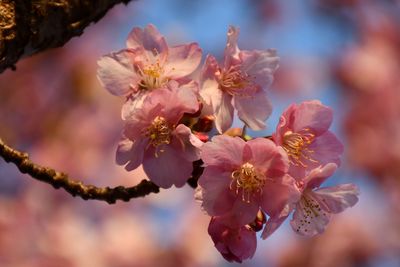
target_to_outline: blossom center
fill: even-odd
[[[307,167],[307,165],[302,161],[307,160],[313,162],[318,162],[312,158],[311,155],[314,151],[307,147],[313,142],[315,138],[315,134],[314,134],[307,128],[298,133],[295,133],[289,130],[283,136],[283,142],[282,146],[288,155],[291,163],[297,166]]]
[[[227,70],[222,71],[220,70],[216,72],[216,76],[218,77],[219,84],[221,89],[231,95],[242,95],[244,94],[243,89],[248,86],[250,85],[250,77],[247,73],[243,73],[240,69],[240,65],[235,65],[233,66],[232,66]]]
[[[236,188],[236,194],[239,194],[240,189],[242,192],[242,200],[248,203],[250,202],[250,196],[255,193],[261,193],[264,185],[265,185],[266,178],[264,174],[260,173],[251,163],[245,163],[238,169],[232,172],[231,177],[232,179],[230,187],[232,189]]]
[[[161,87],[167,83],[168,79],[163,75],[164,71],[163,67],[158,58],[155,63],[151,64],[147,64],[144,68],[137,66],[137,69],[142,79],[139,84],[142,89],[156,89]]]
[[[158,152],[163,152],[163,150],[157,150],[157,148],[161,145],[166,145],[170,143],[171,139],[171,134],[172,130],[166,119],[160,116],[157,116],[152,122],[150,126],[145,130],[145,136],[149,138],[149,145],[154,145],[152,146],[156,148],[155,156],[158,157]]]

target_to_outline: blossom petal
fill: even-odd
[[[321,233],[325,231],[326,227],[330,220],[331,214],[323,209],[324,204],[319,202],[313,197],[312,193],[307,195],[307,203],[303,198],[297,203],[293,217],[290,223],[294,231],[299,234],[310,237]],[[318,207],[314,207],[311,205],[319,205]]]
[[[332,132],[326,131],[323,135],[319,136],[310,144],[308,148],[312,151],[311,157],[318,161],[317,165],[326,164],[331,162],[337,164],[339,167],[341,162],[340,157],[343,153],[344,149],[342,144]],[[306,164],[312,166],[311,162]]]
[[[134,116],[137,111],[143,106],[144,102],[144,101],[148,95],[143,91],[139,91],[131,96],[127,99],[127,100],[123,105],[121,111],[121,118],[124,120],[128,120],[133,116]]]
[[[252,158],[250,162],[259,169],[263,170],[265,172],[269,171],[269,175],[273,175],[273,177],[280,176],[287,172],[289,166],[287,157],[284,152],[279,149],[271,140],[264,138],[256,138],[251,140],[246,143],[251,149]],[[271,169],[277,169],[275,171]]]
[[[199,65],[201,60],[202,55],[202,51],[200,47],[199,47],[197,43],[192,43],[187,45],[182,45],[169,48],[167,61],[165,65],[165,73],[164,75],[172,79],[176,79],[188,76],[189,75],[194,72]]]
[[[193,161],[192,162],[200,159],[200,149],[199,149],[203,144],[203,142],[196,137],[191,131],[188,127],[182,124],[179,124],[175,129],[172,134],[173,138],[173,142],[170,144],[173,145],[177,148],[176,149],[180,148],[182,150],[180,155],[189,161]]]
[[[289,130],[293,130],[289,127],[291,127],[293,123],[293,116],[295,109],[296,111],[297,106],[296,104],[292,104],[284,111],[279,120],[278,124],[276,128],[276,132],[272,135],[273,137],[274,142],[278,145],[282,145],[283,141],[283,135]]]
[[[168,47],[164,37],[160,34],[155,26],[150,24],[143,29],[136,27],[129,33],[126,44],[128,48],[136,49],[141,48],[151,53],[155,53],[154,55],[160,54],[164,54],[168,51]]]
[[[339,213],[346,209],[346,208],[354,206],[358,201],[358,197],[359,193],[358,189],[355,185],[351,184],[343,184],[337,186],[322,188],[315,190],[314,193],[317,199],[321,202],[325,203],[326,207],[328,208],[328,212],[333,213]]]
[[[262,239],[265,239],[272,235],[281,225],[287,218],[293,209],[293,208],[289,207],[292,205],[286,205],[284,209],[276,216],[270,217],[269,218],[266,223],[262,233],[261,235]]]
[[[255,77],[254,78],[253,82],[258,85],[262,87],[264,90],[272,84],[273,80],[273,75],[278,67],[279,63],[279,57],[277,57],[276,50],[272,49],[267,50],[263,50],[243,51],[240,52],[240,59],[242,60],[242,64],[241,69],[251,77]]]
[[[142,164],[144,151],[147,144],[147,141],[144,139],[140,139],[137,141],[133,142],[129,139],[125,139],[119,142],[116,155],[116,163],[120,165],[124,165],[128,163],[125,168],[129,171],[135,169]]]
[[[176,125],[182,117],[184,113],[189,113],[189,114],[197,112],[199,109],[199,102],[196,93],[198,89],[197,83],[193,82],[186,84],[181,85],[175,81],[170,81],[167,85],[167,87],[154,90],[149,93],[148,94],[147,98],[153,105],[160,104],[163,106],[163,116],[171,123]]]
[[[257,88],[257,92],[251,96],[243,96],[235,95],[233,99],[234,99],[234,106],[238,111],[238,115],[240,119],[246,123],[251,129],[256,130],[261,130],[265,128],[265,122],[267,118],[271,115],[272,111],[272,106],[267,96],[265,91],[260,88]]]
[[[305,187],[311,189],[319,187],[327,178],[333,175],[337,168],[337,165],[333,163],[329,163],[323,166],[320,166],[316,168],[311,170],[307,176],[303,181],[305,185]]]
[[[276,179],[272,181],[267,181],[264,187],[262,192],[261,203],[260,202],[261,207],[269,216],[274,217],[279,215],[286,205],[297,202],[300,197],[300,193],[295,186],[295,181],[290,175],[285,175],[280,180]]]
[[[213,216],[222,215],[230,210],[232,207],[236,197],[233,193],[229,188],[231,181],[230,172],[222,172],[219,168],[210,166],[210,167],[205,168],[204,172],[200,178],[198,182],[200,189],[201,193],[196,195],[196,199],[202,202],[202,207],[209,215]]]
[[[237,41],[239,33],[239,28],[230,25],[227,34],[227,42],[224,53],[224,68],[228,70],[230,66],[234,64],[239,63],[239,53],[240,51],[237,44]]]
[[[169,188],[173,185],[177,187],[182,187],[190,177],[193,169],[192,162],[182,157],[180,151],[175,150],[175,147],[168,145],[163,145],[163,151],[155,154],[154,148],[150,148],[145,152],[143,160],[143,168],[148,177],[152,181],[157,185],[164,189]]]
[[[203,161],[205,166],[216,166],[222,169],[220,170],[232,171],[241,166],[242,162],[243,152],[246,142],[239,137],[233,137],[222,135],[217,135],[212,138],[211,142],[207,142],[202,146],[201,157]]]
[[[232,96],[228,94],[222,94],[221,98],[221,102],[217,104],[212,108],[214,108],[215,122],[216,127],[219,133],[222,133],[226,131],[230,127],[231,127],[233,120],[233,115],[234,109],[231,102],[232,102]]]
[[[222,223],[227,226],[235,228],[236,227],[240,227],[247,224],[251,223],[256,217],[258,210],[259,212],[259,207],[257,203],[255,202],[250,202],[243,201],[241,197],[236,197],[236,198],[233,205],[231,209],[221,217],[221,223]]]
[[[257,241],[255,232],[248,228],[243,226],[236,228],[230,228],[220,223],[220,217],[213,217],[211,220],[208,228],[208,232],[212,239],[217,249],[226,260],[230,261],[235,261],[240,263],[244,260],[253,257],[256,249]]]
[[[202,99],[203,103],[203,108],[202,113],[205,115],[213,115],[216,109],[215,107],[219,105],[221,103],[222,99],[223,92],[219,89],[219,86],[217,81],[213,79],[208,79],[204,81],[202,87],[200,91],[200,95]],[[206,109],[206,111],[203,110]]]
[[[313,130],[318,135],[320,135],[327,131],[331,124],[333,119],[333,113],[332,109],[326,106],[322,105],[320,101],[316,100],[311,101],[307,101],[300,104],[294,112],[293,117],[294,115],[293,124],[293,131],[298,132],[304,129],[308,128]]]
[[[132,58],[133,55],[131,51],[123,50],[119,52],[106,55],[100,58],[97,63],[98,65],[97,76],[102,86],[106,88],[111,94],[119,96],[124,96],[128,95],[136,90],[137,85],[140,81],[140,77],[135,72],[133,67]]]

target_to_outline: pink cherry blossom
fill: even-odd
[[[128,171],[132,170],[143,164],[144,171],[148,175],[149,179],[162,188],[170,188],[173,184],[179,188],[184,185],[186,181],[190,176],[192,171],[192,162],[200,158],[200,152],[199,147],[203,144],[191,131],[187,126],[179,123],[184,113],[195,113],[199,108],[199,104],[195,93],[189,88],[185,88],[179,87],[178,82],[170,81],[166,88],[157,90],[149,97],[144,100],[142,107],[138,108],[126,121],[123,137],[119,144],[116,157],[117,163],[124,166]]]
[[[222,216],[220,221],[230,227],[239,227],[254,221],[260,208],[270,216],[277,215],[289,201],[296,200],[299,196],[294,184],[295,180],[286,174],[288,167],[288,159],[283,149],[277,146],[270,140],[263,138],[254,139],[247,142],[238,137],[221,135],[213,137],[211,142],[205,143],[202,148],[201,157],[204,163],[205,169],[198,182],[199,186],[196,192],[196,199],[201,201],[203,209],[211,216]]]
[[[333,112],[329,107],[322,105],[320,101],[314,100],[304,102],[299,105],[293,104],[281,115],[279,123],[273,136],[273,140],[286,151],[289,157],[290,165],[289,174],[297,179],[301,179],[305,176],[306,172],[312,170],[318,166],[330,163],[335,163],[340,166],[340,157],[343,152],[343,146],[333,133],[328,130],[332,122],[333,116]]]
[[[314,169],[303,179],[297,182],[298,189],[301,193],[301,197],[297,202],[288,204],[281,212],[278,216],[272,216],[267,222],[262,235],[264,239],[271,235],[289,215],[294,210],[293,218],[290,223],[294,231],[302,235],[311,236],[324,232],[333,214],[339,213],[350,207],[354,206],[358,201],[358,190],[356,186],[352,184],[343,184],[331,187],[319,188],[322,183],[335,172],[338,166],[332,162],[322,167],[321,166]]]
[[[252,258],[255,252],[257,244],[256,234],[251,228],[247,226],[243,226],[236,228],[230,228],[219,222],[220,217],[212,217],[208,228],[208,232],[212,239],[217,249],[225,259],[231,262],[234,261],[241,263],[243,260],[247,259]]]
[[[171,47],[168,46],[164,38],[158,31],[154,25],[150,24],[143,29],[136,27],[130,33],[127,40],[127,48],[120,51],[103,56],[98,62],[98,77],[102,85],[112,94],[120,96],[128,96],[134,99],[155,89],[162,88],[171,80],[178,80],[191,74],[198,66],[201,60],[202,53],[197,43],[193,43]]]
[[[201,88],[200,93],[207,108],[210,109],[215,117],[216,128],[220,133],[224,132],[232,125],[234,109],[238,111],[238,117],[254,130],[259,130],[265,127],[265,121],[271,113],[272,107],[266,93],[266,88],[272,83],[274,71],[277,69],[279,59],[276,55],[275,50],[270,49],[266,50],[240,51],[237,45],[237,40],[239,32],[237,28],[230,26],[227,35],[228,36],[224,56],[224,63],[221,67],[212,55],[208,55],[202,71],[201,80]]]

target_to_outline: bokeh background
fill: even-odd
[[[132,27],[154,23],[172,45],[197,41],[205,54],[211,53],[222,59],[228,25],[240,26],[239,46],[243,49],[276,48],[282,60],[270,93],[274,111],[264,132],[250,132],[254,137],[273,133],[280,114],[291,103],[316,98],[333,108],[335,115],[333,129],[346,146],[341,168],[327,184],[355,182],[361,189],[360,201],[356,206],[335,217],[323,235],[310,239],[297,236],[286,222],[269,240],[259,240],[257,251],[253,259],[245,262],[241,266],[295,267],[299,266],[324,267],[356,267],[360,266],[399,267],[400,261],[400,0],[307,0],[301,1],[281,0],[193,0],[139,0],[126,6],[118,5],[100,22],[87,28],[82,36],[71,41],[65,46],[19,61],[16,71],[7,71],[0,75],[0,137],[20,150],[29,151],[34,161],[68,173],[73,177],[100,186],[133,185],[146,176],[141,169],[128,173],[114,162],[115,149],[122,129],[120,110],[123,100],[110,94],[100,86],[96,78],[96,61],[101,55],[124,48],[126,37]],[[16,168],[0,159],[0,266],[25,267],[70,267],[187,266],[240,266],[227,262],[219,255],[207,233],[209,217],[203,214],[193,198],[193,191],[189,186],[168,190],[126,203],[111,205],[96,201],[83,201],[19,173]]]

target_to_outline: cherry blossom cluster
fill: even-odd
[[[125,124],[116,155],[116,162],[128,171],[134,170],[141,165],[149,179],[162,188],[183,187],[193,170],[193,162],[201,160],[204,168],[194,195],[203,209],[211,218],[208,231],[216,247],[226,260],[240,262],[254,255],[257,243],[256,232],[260,231],[263,239],[269,236],[292,214],[290,224],[296,233],[307,236],[323,233],[332,216],[357,203],[358,199],[358,190],[355,185],[346,184],[330,187],[320,187],[323,182],[332,175],[340,164],[340,157],[343,152],[343,145],[329,129],[333,119],[333,111],[316,100],[291,105],[282,115],[274,133],[267,137],[251,138],[241,133],[237,134],[231,128],[235,113],[248,128],[262,130],[273,109],[266,92],[273,80],[273,75],[278,66],[279,60],[275,50],[239,50],[237,43],[239,30],[233,26],[229,27],[223,62],[218,62],[214,56],[208,55],[199,73],[195,73],[201,62],[202,52],[197,43],[193,43],[171,47],[152,24],[142,28],[134,28],[128,36],[126,49],[103,56],[98,62],[98,77],[102,85],[112,94],[125,97],[121,115]]]

